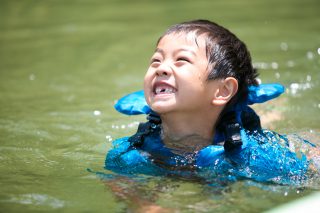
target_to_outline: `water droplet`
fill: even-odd
[[[314,58],[314,54],[310,51],[308,51],[307,53],[307,57],[310,61],[311,60]]]
[[[307,75],[307,81],[309,81],[310,82],[312,78],[310,75]]]
[[[125,129],[125,125],[121,125],[121,129]]]
[[[271,65],[272,69],[278,69],[279,67],[279,66],[277,62],[272,62]]]
[[[267,63],[263,62],[256,62],[252,65],[256,68],[259,69],[268,69],[269,65]]]
[[[101,115],[101,111],[97,110],[96,110],[92,113],[96,116],[100,116]]]
[[[295,62],[291,60],[287,62],[287,66],[290,67],[294,67],[295,66]]]
[[[259,85],[260,83],[261,85],[262,81],[260,78],[256,78],[256,79]]]
[[[280,46],[281,50],[286,51],[288,50],[288,44],[284,42],[281,42]]]
[[[298,89],[299,89],[299,84],[297,83],[294,83],[290,84],[290,90],[291,94],[295,95],[296,94]]]
[[[110,135],[106,135],[106,140],[108,141],[112,141],[112,137]]]
[[[278,73],[275,73],[275,76],[278,80],[280,77],[280,73],[276,72]]]
[[[117,125],[112,124],[112,128],[115,129],[119,129],[119,126]]]
[[[320,46],[317,50],[317,52],[320,56]]]
[[[29,76],[29,80],[33,81],[34,79],[35,81],[35,75],[34,74],[30,74]]]
[[[286,192],[285,191],[284,196],[287,196],[288,194],[288,192]]]

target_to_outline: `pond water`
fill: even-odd
[[[195,182],[162,177],[149,177],[144,181],[137,180],[133,186],[120,179],[115,183],[108,183],[87,169],[108,174],[103,168],[105,155],[113,139],[135,133],[138,122],[145,120],[143,116],[127,117],[116,112],[113,108],[114,101],[125,94],[142,88],[142,80],[157,39],[168,26],[182,21],[201,18],[218,22],[238,35],[250,48],[255,66],[260,69],[260,78],[263,83],[280,82],[287,88],[287,92],[276,101],[256,107],[262,115],[265,126],[281,133],[296,133],[320,145],[320,31],[319,0],[271,0],[255,1],[251,0],[179,1],[81,0],[31,0],[27,1],[3,0],[0,7],[0,200],[0,212],[62,211],[67,212],[124,212],[129,209],[135,210],[139,204],[133,198],[143,197],[161,206],[187,212],[260,212],[301,197],[319,189],[319,181],[306,187],[295,187],[256,183],[251,181],[241,181],[218,188]],[[120,185],[129,193],[122,195],[126,201],[117,198],[110,188],[110,184]]]

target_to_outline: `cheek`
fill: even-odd
[[[151,94],[152,86],[152,76],[148,73],[150,72],[147,72],[144,78],[143,86],[144,90],[145,97],[148,102],[148,98]]]
[[[205,84],[205,81],[202,76],[198,74],[193,74],[195,75],[188,76],[188,78],[186,78],[182,79],[181,83],[184,88],[190,90],[202,90]]]
[[[144,85],[149,84],[147,83],[151,81],[151,77],[150,72],[148,69],[144,77]]]
[[[154,74],[154,72],[152,68],[150,67],[149,67],[145,74],[144,79],[144,81],[150,81],[152,77]]]

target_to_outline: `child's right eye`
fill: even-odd
[[[161,60],[157,58],[152,58],[150,63],[153,64],[154,64],[157,63],[155,64],[161,63]]]

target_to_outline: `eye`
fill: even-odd
[[[191,63],[191,60],[189,58],[185,57],[178,57],[177,60],[177,62],[186,62]]]
[[[152,58],[150,62],[151,66],[153,64],[160,64],[161,62],[162,61],[158,58]]]

